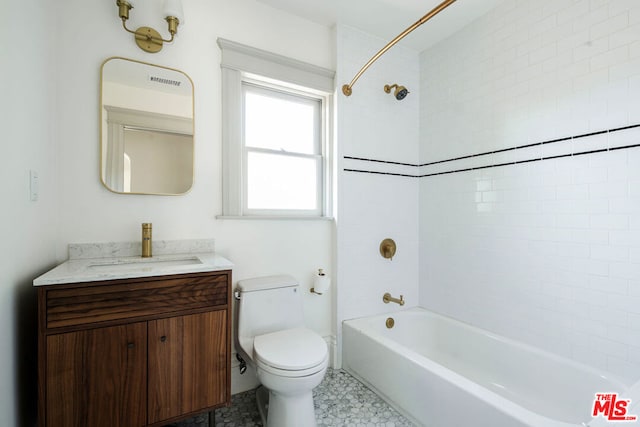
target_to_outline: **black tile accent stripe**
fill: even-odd
[[[342,157],[345,159],[387,164],[414,167],[423,167],[483,156],[511,151],[538,146],[604,134],[627,130],[640,127],[640,124],[636,124],[627,126],[582,134],[534,143],[474,154],[420,164],[416,164],[348,156]],[[343,171],[350,172],[365,173],[383,175],[418,178],[435,176],[490,168],[507,166],[561,158],[599,153],[640,147],[640,143],[629,145],[616,147],[591,150],[582,152],[572,153],[529,159],[510,162],[458,169],[419,175],[397,173],[344,168]]]
[[[367,173],[370,174],[384,175],[397,176],[414,178],[418,178],[421,176],[416,175],[404,174],[387,172],[373,171],[366,170],[352,169],[345,168],[344,171],[349,172]]]
[[[346,156],[344,156],[344,159],[358,160],[363,161],[373,162],[380,163],[407,166],[417,167],[421,165],[414,164],[391,161],[379,160],[365,158]]]

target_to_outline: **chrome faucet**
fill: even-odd
[[[383,296],[383,302],[388,304],[389,302],[393,302],[398,304],[402,307],[405,303],[404,298],[403,300],[403,295],[400,295],[400,299],[392,297],[390,293],[386,292]]]

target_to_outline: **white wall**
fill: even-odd
[[[427,177],[420,180],[420,305],[634,380],[640,375],[640,147]],[[420,155],[424,163],[636,124],[640,122],[640,2],[619,0],[603,1],[528,1],[506,0],[497,8],[447,40],[421,54]],[[640,144],[639,128],[423,167],[423,174]]]
[[[338,275],[337,321],[380,313],[397,311],[400,307],[394,304],[387,305],[382,302],[383,293],[389,292],[394,296],[404,295],[408,306],[416,306],[418,302],[418,179],[406,177],[345,171],[344,168],[389,172],[402,170],[399,166],[343,159],[347,156],[389,161],[415,163],[418,156],[419,61],[417,52],[397,45],[371,67],[353,87],[353,93],[349,98],[340,93],[337,97],[338,157],[339,161],[337,257]],[[350,81],[360,68],[379,50],[385,45],[386,41],[346,26],[339,26],[337,30],[337,72],[336,83],[339,88]],[[390,262],[379,254],[379,244],[385,238],[393,238],[397,245],[397,254]],[[403,84],[412,92],[402,101],[398,101],[391,95],[384,92],[384,84]]]
[[[50,83],[56,76],[52,66],[51,39],[53,29],[50,2],[43,0],[28,0],[20,4],[20,10],[1,27],[2,48],[0,48],[0,92],[2,101],[0,110],[3,135],[0,145],[0,156],[3,160],[0,176],[3,186],[0,213],[0,272],[0,384],[0,412],[3,424],[9,426],[27,426],[35,423],[36,401],[36,315],[35,293],[31,284],[34,278],[55,264],[55,237],[58,219],[56,199],[56,156],[52,135],[54,124],[51,113],[54,88]],[[30,201],[29,188],[29,170],[38,171],[40,192],[38,201]],[[16,37],[16,34],[27,34],[31,37]]]
[[[221,37],[327,68],[334,68],[333,30],[274,10],[254,1],[191,0],[183,2],[185,21],[174,43],[167,45],[157,54],[147,54],[136,46],[132,36],[122,29],[114,1],[68,0],[64,8],[56,8],[58,21],[74,23],[60,26],[56,55],[58,99],[56,110],[61,214],[56,248],[57,259],[62,262],[67,256],[67,243],[75,242],[134,241],[140,238],[140,224],[145,221],[154,223],[154,239],[163,240],[198,238],[215,238],[217,250],[235,263],[234,281],[252,276],[287,273],[297,277],[305,288],[310,288],[312,276],[318,267],[332,273],[333,221],[216,220],[215,216],[221,213],[221,137],[220,54],[216,39]],[[193,188],[187,195],[175,197],[116,195],[101,186],[99,175],[99,76],[101,63],[109,56],[121,56],[182,70],[193,79],[195,90],[195,180]],[[324,336],[332,335],[331,295],[317,296],[305,294],[305,308],[309,326]],[[147,7],[162,3],[146,0],[130,12],[132,28],[145,24],[139,18]],[[166,25],[158,9],[153,26],[165,34]]]

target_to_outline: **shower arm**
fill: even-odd
[[[456,1],[457,0],[445,0],[401,33],[392,40],[370,59],[360,70],[355,76],[350,83],[342,86],[342,91],[345,96],[350,96],[352,93],[352,87],[364,72],[381,56],[398,42],[418,27],[426,22],[434,16]]]

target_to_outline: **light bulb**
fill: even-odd
[[[180,0],[165,0],[164,7],[164,17],[176,17],[179,21],[180,25],[184,25],[184,20],[182,4]]]

